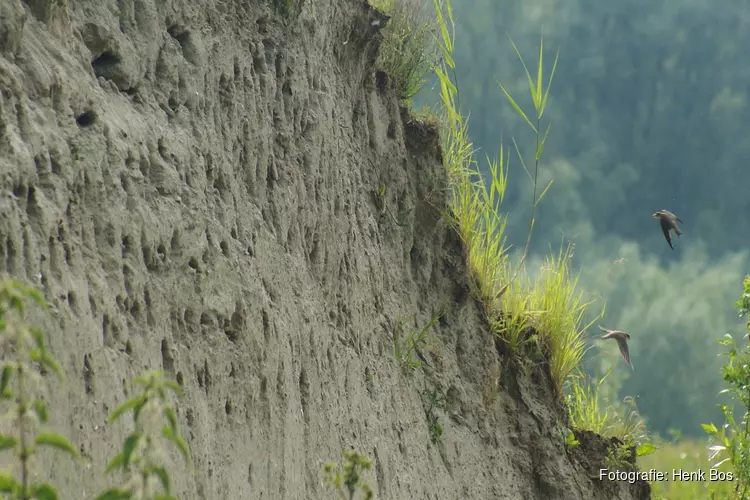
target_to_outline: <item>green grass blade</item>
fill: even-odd
[[[522,109],[518,105],[512,97],[505,88],[498,81],[497,83],[512,106],[516,111],[525,121],[534,132],[537,133],[537,129],[532,123]]]
[[[534,181],[532,176],[530,172],[525,164],[524,160],[516,141],[515,142],[515,138],[512,139],[516,153],[523,168],[527,174],[529,178],[529,180],[533,183]]]
[[[542,101],[542,108],[539,116],[540,120],[542,116],[547,103],[547,99],[553,78],[555,73],[558,60],[559,56],[559,48],[558,48],[552,69],[544,95]]]
[[[72,445],[68,439],[60,434],[47,432],[37,434],[34,441],[38,445],[52,447],[65,452],[75,457],[79,456],[78,450]]]
[[[508,36],[510,42],[520,61],[521,62],[526,74],[529,87],[530,94],[532,98],[535,108],[539,110],[540,103],[538,99],[537,94],[535,90],[535,85],[529,72],[524,60],[515,44],[509,35]]]
[[[539,145],[536,152],[536,161],[538,162],[541,157],[542,153],[544,149],[551,125],[551,120],[548,124],[547,128],[543,137],[539,144]]]
[[[538,65],[537,78],[535,92],[534,102],[538,103],[537,108],[537,115],[539,119],[543,113],[542,90],[543,60],[543,37],[541,37],[539,53]]]
[[[553,180],[550,180],[542,192],[537,199],[535,203],[539,203],[545,195],[551,186],[553,182]]]

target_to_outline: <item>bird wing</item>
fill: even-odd
[[[671,239],[670,232],[671,225],[667,218],[661,218],[660,221],[660,226],[664,235],[666,240],[671,248],[674,250]]]
[[[606,333],[607,332],[608,332],[610,331],[606,329],[599,325],[597,325],[600,330]]]
[[[621,353],[627,364],[632,368],[632,365],[630,359],[629,352],[629,348],[626,339],[618,336],[616,339]]]

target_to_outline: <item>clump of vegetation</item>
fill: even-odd
[[[425,389],[422,394],[423,401],[430,439],[432,444],[437,444],[442,437],[443,429],[442,425],[439,421],[439,417],[436,410],[445,410],[445,397],[443,393],[437,389]]]
[[[415,359],[415,354],[421,355],[421,349],[432,347],[438,340],[429,336],[429,331],[438,321],[442,315],[442,311],[435,316],[424,326],[419,330],[411,330],[403,337],[403,325],[401,321],[397,321],[394,330],[394,355],[404,375],[411,375],[415,369],[421,368],[421,361]]]
[[[368,483],[363,480],[361,476],[362,472],[372,469],[372,461],[358,451],[345,451],[343,453],[344,463],[341,469],[338,464],[331,462],[326,464],[323,469],[324,479],[325,483],[337,492],[342,500],[354,500],[357,492],[362,492],[360,497],[364,500],[369,500],[374,499],[374,494]]]
[[[557,57],[545,85],[543,74],[543,40],[540,49],[536,78],[532,78],[520,54],[516,51],[526,72],[534,110],[533,115],[527,114],[504,87],[499,85],[509,103],[536,135],[533,174],[527,167],[519,148],[513,140],[515,150],[522,166],[532,180],[533,186],[530,222],[525,246],[518,262],[513,266],[504,237],[507,219],[500,211],[507,185],[508,157],[501,144],[498,159],[486,158],[490,178],[486,181],[474,158],[473,144],[468,137],[468,123],[459,110],[458,90],[448,73],[456,73],[452,55],[455,37],[451,2],[447,0],[444,6],[434,0],[440,36],[438,46],[442,54],[442,62],[434,68],[439,81],[444,115],[442,133],[444,160],[451,186],[450,209],[454,224],[464,244],[475,294],[483,303],[494,330],[516,355],[522,355],[525,342],[535,341],[546,347],[554,382],[562,396],[564,383],[580,363],[584,350],[582,321],[589,305],[577,289],[577,279],[571,275],[569,263],[572,252],[570,248],[549,259],[541,274],[532,280],[526,272],[525,263],[535,223],[536,208],[552,183],[538,191],[538,177],[541,157],[550,128],[549,123],[544,132],[541,123],[557,61]],[[532,330],[537,336],[527,335]]]
[[[58,498],[56,489],[48,483],[31,483],[32,462],[39,446],[46,446],[66,453],[74,457],[79,457],[76,449],[63,435],[39,429],[48,422],[49,415],[46,403],[38,394],[45,385],[44,375],[51,372],[62,381],[64,377],[57,361],[47,349],[42,331],[25,323],[26,301],[31,300],[43,308],[47,306],[43,296],[38,292],[15,281],[6,281],[0,285],[0,338],[3,353],[15,359],[2,359],[0,378],[0,402],[11,405],[1,421],[11,424],[12,431],[0,433],[0,451],[14,451],[18,460],[17,467],[20,479],[13,473],[0,473],[0,492],[18,500]]]
[[[722,368],[722,377],[729,387],[722,392],[730,395],[734,405],[720,404],[726,422],[719,429],[713,424],[703,424],[703,429],[715,443],[709,448],[712,452],[709,458],[713,462],[712,467],[717,468],[726,463],[731,466],[734,482],[734,487],[731,495],[724,498],[745,499],[750,493],[750,349],[746,343],[741,346],[736,343],[730,334],[726,334],[719,342],[726,348],[727,361]],[[735,303],[735,308],[738,309],[740,318],[746,318],[747,338],[750,334],[750,275],[743,280],[743,291],[740,297]],[[738,420],[735,414],[741,411],[741,416]]]
[[[176,414],[169,400],[169,392],[181,394],[181,388],[176,382],[163,378],[162,371],[154,371],[135,379],[135,384],[141,387],[142,392],[123,403],[113,410],[108,420],[109,425],[128,412],[132,410],[135,429],[125,440],[121,452],[111,460],[107,467],[107,473],[118,468],[131,477],[121,486],[107,490],[97,496],[97,500],[110,500],[122,498],[141,499],[172,498],[168,471],[162,463],[164,446],[159,442],[163,440],[174,445],[189,465],[190,457],[187,444],[179,433]],[[159,423],[161,419],[166,419],[166,426]],[[156,493],[160,488],[164,493]]]
[[[654,452],[656,448],[650,441],[644,421],[640,415],[636,404],[633,398],[628,397],[623,400],[622,404],[616,405],[602,397],[600,389],[611,372],[606,373],[599,381],[595,382],[578,370],[566,383],[566,399],[570,420],[570,425],[576,429],[590,431],[608,438],[617,438],[627,446],[636,446],[636,454],[640,457]]]
[[[383,39],[376,64],[379,68],[391,77],[399,94],[400,99],[408,101],[420,91],[425,83],[425,76],[435,64],[439,55],[435,42],[436,25],[434,18],[425,11],[422,0],[369,0],[372,6],[391,17],[383,30]]]
[[[609,447],[605,459],[605,465],[607,469],[614,470],[623,468],[627,468],[631,466],[630,459],[631,461],[631,449],[626,443],[614,445]]]
[[[571,274],[572,247],[568,246],[557,255],[546,257],[545,263],[533,278],[525,274],[510,282],[507,293],[502,296],[501,311],[508,311],[507,315],[500,316],[504,320],[495,326],[514,350],[519,350],[523,342],[529,340],[523,335],[530,326],[548,347],[551,357],[548,361],[553,378],[558,383],[558,389],[562,389],[564,382],[578,369],[586,350],[584,332],[601,314],[585,325],[584,317],[593,301],[585,301],[583,291],[578,289],[578,277]]]
[[[49,411],[44,400],[39,394],[46,385],[45,375],[53,374],[63,381],[64,375],[57,361],[47,347],[43,331],[25,323],[26,302],[30,300],[45,309],[48,305],[40,293],[15,281],[5,281],[0,284],[0,341],[4,358],[0,364],[0,402],[9,407],[2,420],[12,430],[0,432],[0,451],[14,451],[18,460],[10,471],[0,473],[0,492],[15,500],[49,500],[58,498],[56,488],[47,482],[32,483],[31,478],[33,460],[39,448],[43,446],[61,451],[78,458],[76,447],[60,434],[44,430],[43,426],[49,421]],[[135,382],[143,388],[142,392],[116,408],[108,419],[110,424],[132,409],[136,429],[125,440],[121,451],[108,465],[107,472],[116,469],[131,473],[130,479],[120,487],[108,489],[96,496],[97,500],[141,499],[146,500],[171,499],[169,471],[162,465],[160,438],[174,444],[186,460],[190,462],[187,444],[179,433],[176,414],[168,399],[170,392],[179,393],[181,388],[175,382],[164,379],[162,372],[156,371],[137,378]],[[158,425],[158,419],[166,419],[166,425]]]

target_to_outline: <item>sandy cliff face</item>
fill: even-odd
[[[356,447],[376,461],[369,480],[380,499],[452,498],[562,499],[649,498],[647,485],[608,484],[591,478],[604,459],[594,437],[568,452],[554,426],[562,414],[543,369],[521,374],[497,350],[479,306],[470,298],[460,243],[444,219],[445,178],[435,132],[409,118],[372,66],[380,37],[376,14],[360,1],[126,0],[3,0],[0,4],[0,271],[38,286],[55,307],[42,324],[67,375],[66,386],[50,395],[54,426],[80,447],[83,458],[77,463],[42,454],[40,465],[66,499],[86,499],[116,478],[103,477],[104,464],[117,452],[131,422],[106,425],[107,413],[128,396],[128,380],[147,369],[162,368],[182,385],[186,395],[176,405],[196,465],[191,474],[172,456],[174,489],[184,499],[328,499],[319,474],[324,462],[339,459],[342,447]],[[432,331],[439,341],[412,378],[399,373],[391,338],[399,320],[407,332],[425,325],[445,305],[445,314]],[[431,442],[428,413],[445,429],[437,445]],[[443,395],[445,403],[430,411],[425,394]],[[385,204],[375,193],[385,184]]]

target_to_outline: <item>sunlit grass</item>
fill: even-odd
[[[591,431],[608,438],[616,437],[625,443],[639,445],[646,444],[648,437],[645,424],[632,398],[628,398],[619,405],[613,405],[603,398],[600,390],[609,373],[596,382],[578,371],[570,376],[566,384],[566,396],[571,426],[577,429]]]
[[[453,17],[450,0],[441,6],[439,0],[433,0],[437,16],[440,37],[438,45],[443,57],[442,63],[435,68],[439,81],[444,114],[442,134],[444,161],[451,183],[450,208],[455,226],[464,244],[467,263],[475,295],[482,303],[495,331],[517,356],[522,356],[527,326],[533,328],[543,344],[549,346],[549,361],[554,381],[561,395],[564,382],[580,364],[584,352],[583,319],[589,305],[577,288],[577,279],[570,271],[570,248],[548,258],[544,271],[533,278],[524,268],[535,221],[535,209],[549,188],[549,183],[538,196],[537,184],[539,165],[549,129],[541,133],[541,123],[557,59],[545,86],[543,82],[542,42],[535,81],[526,69],[535,114],[529,115],[518,106],[514,98],[501,86],[510,104],[537,135],[532,174],[526,166],[517,145],[513,142],[519,160],[533,182],[530,224],[525,247],[517,263],[512,263],[505,241],[507,215],[500,212],[507,186],[509,158],[501,143],[497,160],[487,159],[489,179],[485,179],[474,157],[473,145],[468,136],[468,121],[461,113],[458,103],[458,91],[448,73],[455,73],[452,51],[455,38]],[[518,54],[525,70],[526,65]]]
[[[560,251],[557,256],[548,256],[543,267],[533,280],[529,280],[529,285],[526,292],[505,294],[508,309],[514,309],[510,301],[520,296],[524,298],[524,307],[529,319],[525,322],[526,326],[531,326],[539,334],[548,340],[551,352],[550,367],[554,380],[561,384],[559,388],[581,363],[586,347],[584,332],[591,324],[584,324],[585,315],[592,302],[584,300],[584,294],[578,287],[578,275],[573,275],[571,269],[572,247],[568,246]],[[513,332],[516,326],[510,323],[508,328]]]

